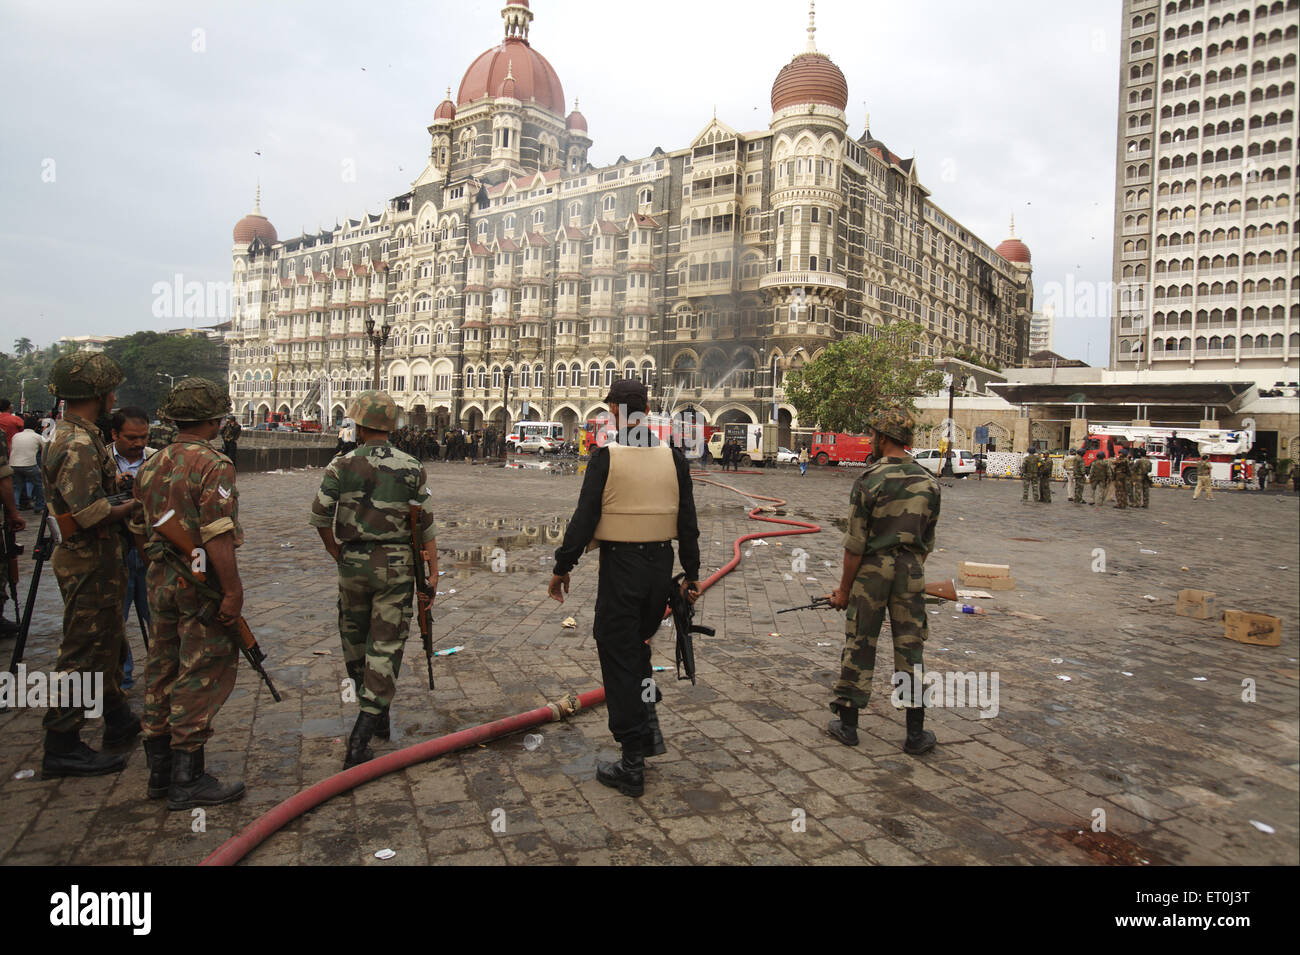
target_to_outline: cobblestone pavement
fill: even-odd
[[[774,614],[832,588],[839,574],[840,533],[853,471],[813,468],[803,480],[794,472],[728,475],[737,488],[787,498],[789,515],[823,522],[824,533],[747,545],[740,567],[705,595],[701,617],[718,635],[698,641],[699,685],[665,679],[661,717],[670,752],[651,761],[644,798],[630,800],[594,781],[594,760],[615,754],[603,707],[542,728],[542,746],[527,752],[519,735],[407,769],[334,799],[270,838],[247,860],[252,864],[753,863],[1090,863],[1297,864],[1297,640],[1300,516],[1291,494],[1226,492],[1193,504],[1190,491],[1156,490],[1149,511],[1021,502],[1018,481],[948,481],[930,579],[953,575],[960,559],[1010,563],[1018,588],[979,602],[1001,613],[978,617],[934,606],[925,658],[930,670],[997,672],[998,709],[934,709],[927,716],[940,745],[921,759],[900,752],[905,722],[889,701],[888,673],[882,667],[854,749],[825,735],[830,685],[837,672],[844,620],[837,613]],[[207,811],[206,831],[144,796],[146,768],[138,746],[119,777],[40,781],[40,710],[0,714],[0,859],[9,864],[195,863],[280,800],[338,771],[356,706],[340,699],[344,669],[336,627],[334,569],[305,518],[321,471],[240,475],[247,613],[285,700],[277,705],[246,665],[217,723],[207,762],[219,776],[246,779],[247,799]],[[552,549],[577,498],[578,474],[431,463],[429,467],[444,526],[435,640],[464,651],[436,661],[438,690],[427,692],[417,633],[408,645],[386,752],[599,686],[591,629],[596,577],[593,555],[580,562],[563,608],[544,596]],[[1285,620],[1281,648],[1246,647],[1223,638],[1222,625],[1173,616],[1174,595],[1184,586],[1214,590],[1223,606],[1274,612]],[[739,494],[704,485],[697,489],[706,570],[729,559],[733,537],[756,529]],[[53,667],[59,617],[57,589],[47,567],[26,663],[35,670]],[[672,644],[665,628],[654,662],[672,666]],[[806,571],[792,570],[796,546],[806,549]],[[1243,680],[1255,681],[1255,702],[1243,702]],[[390,863],[373,858],[384,847],[397,852]],[[1103,810],[1106,833],[1091,831]]]

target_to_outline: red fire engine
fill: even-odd
[[[1152,464],[1151,478],[1179,478],[1186,484],[1195,484],[1198,466],[1204,454],[1212,461],[1212,479],[1224,481],[1252,480],[1255,476],[1255,462],[1236,460],[1249,451],[1255,440],[1253,421],[1248,420],[1244,429],[1152,428],[1095,425],[1089,427],[1089,434],[1084,443],[1084,463],[1089,466],[1098,456],[1116,457],[1120,448],[1143,447]],[[1178,465],[1174,472],[1175,457],[1170,446],[1174,440],[1185,441],[1186,453],[1177,457]]]
[[[821,432],[814,435],[809,452],[809,457],[819,465],[844,462],[864,463],[871,454],[870,437],[843,433]]]

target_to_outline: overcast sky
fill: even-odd
[[[252,205],[256,180],[262,183],[262,208],[283,238],[380,208],[423,170],[433,109],[478,54],[502,39],[501,0],[373,0],[369,3],[140,0],[116,3],[1,0],[0,10],[0,264],[0,350],[22,334],[43,346],[62,335],[113,334],[186,325],[187,318],[154,317],[156,283],[229,281],[232,226]],[[1055,289],[1072,289],[1071,301],[1111,278],[1120,1],[1066,3],[1020,0],[821,0],[817,6],[817,43],[848,78],[850,134],[860,136],[868,109],[873,133],[901,157],[916,155],[921,179],[941,207],[993,246],[1003,239],[1013,211],[1018,235],[1031,249],[1039,304]],[[660,0],[650,3],[533,0],[532,44],[557,70],[570,105],[579,97],[594,143],[590,159],[597,165],[686,145],[714,114],[742,132],[768,126],[771,80],[806,43],[807,0]],[[1109,302],[1058,315],[1055,350],[1097,364],[1107,361]]]

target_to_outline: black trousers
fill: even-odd
[[[653,682],[650,646],[645,642],[658,632],[666,611],[674,561],[672,542],[643,544],[602,542],[594,628],[605,691],[609,730],[619,743],[642,738],[648,731],[648,704],[659,697]]]

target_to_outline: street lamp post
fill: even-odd
[[[25,394],[25,382],[31,380],[39,380],[39,376],[22,378],[20,384],[20,409],[22,413],[26,413]]]
[[[503,388],[502,429],[498,438],[501,450],[501,459],[506,460],[506,446],[505,437],[509,432],[508,428],[509,414],[508,406],[510,389],[512,381],[512,370],[508,369],[504,371]]]
[[[391,327],[386,318],[380,328],[376,329],[373,316],[367,318],[366,325],[366,333],[374,348],[374,369],[372,386],[374,390],[380,390],[381,372],[381,350],[386,345],[391,331]]]

